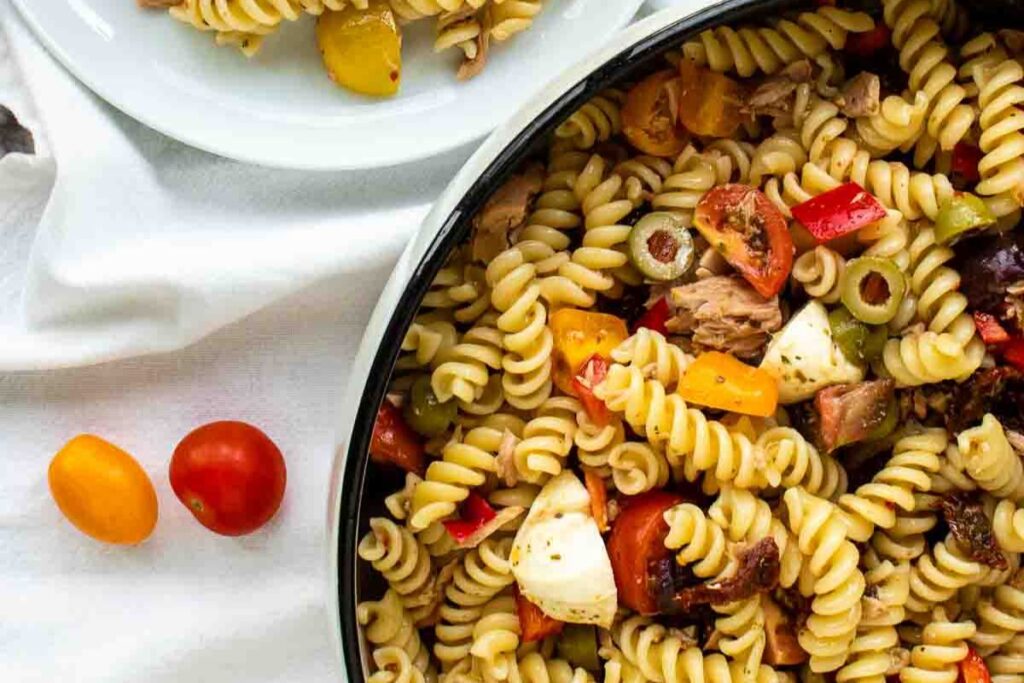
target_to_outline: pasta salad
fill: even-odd
[[[598,94],[555,129],[543,154],[528,160],[496,190],[474,219],[472,234],[435,277],[409,330],[375,426],[369,455],[382,471],[402,472],[405,484],[385,499],[386,515],[370,518],[357,552],[387,587],[359,605],[356,615],[372,653],[372,681],[535,682],[867,681],[1009,683],[1024,677],[1024,464],[1024,233],[1017,229],[1024,197],[1024,32],[972,30],[965,9],[952,0],[884,0],[848,9],[828,2],[758,24],[714,27],[687,41],[639,80]]]

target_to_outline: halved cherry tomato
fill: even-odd
[[[568,308],[563,308],[551,315],[550,323],[554,338],[553,361],[553,380],[557,387],[567,394],[576,395],[575,382],[576,376],[581,373],[583,365],[595,355],[604,358],[609,358],[612,351],[629,336],[625,321],[613,315]]]
[[[983,341],[987,345],[1000,345],[1010,341],[1011,337],[995,316],[982,312],[974,312],[973,316],[977,330]]]
[[[547,615],[537,606],[524,597],[519,590],[516,584],[513,590],[516,603],[517,613],[521,630],[521,642],[535,642],[560,633],[566,624]]]
[[[669,69],[654,73],[638,83],[629,91],[621,111],[623,132],[629,142],[636,148],[645,153],[660,156],[676,156],[683,150],[688,140],[686,133],[678,124],[678,98],[679,82],[677,73]]]
[[[1024,371],[1024,339],[1020,338],[1013,338],[1005,344],[1002,349],[1002,355],[1004,360],[1019,370]]]
[[[668,335],[667,323],[672,314],[666,297],[662,297],[633,324],[632,329],[634,333],[641,328],[646,328],[660,333],[664,335]]]
[[[685,371],[679,383],[678,391],[685,401],[702,406],[758,417],[768,417],[774,414],[778,405],[778,387],[776,379],[766,371],[746,365],[729,354],[713,351],[701,354]]]
[[[751,285],[756,291],[766,298],[774,297],[786,283],[793,264],[794,246],[784,215],[762,192],[748,185],[728,184],[715,188],[703,196],[696,209],[694,223],[701,234]]]
[[[889,45],[891,33],[887,25],[882,22],[878,22],[873,30],[861,33],[853,33],[848,36],[845,51],[857,57],[867,58]]]
[[[605,403],[594,394],[594,388],[605,379],[608,369],[608,362],[602,357],[596,354],[586,362],[581,369],[579,374],[574,378],[571,392],[579,398],[585,411],[592,422],[599,427],[607,426],[611,419],[611,414]]]
[[[663,544],[669,530],[663,516],[666,511],[685,500],[681,495],[665,491],[653,491],[627,500],[613,524],[607,547],[621,604],[642,614],[656,614],[658,610],[656,598],[651,594],[648,583],[648,568],[651,562],[667,557],[672,553]]]
[[[602,533],[608,530],[607,500],[607,491],[603,478],[595,471],[587,467],[583,467],[585,485],[590,498],[591,511],[599,529]]]
[[[991,678],[990,673],[984,661],[975,649],[969,647],[967,656],[959,663],[959,670],[958,683],[991,683]]]
[[[378,463],[395,465],[408,472],[422,474],[425,467],[425,452],[419,437],[405,422],[399,410],[385,399],[378,412],[371,439],[370,452],[371,458]]]
[[[681,59],[679,66],[682,83],[679,98],[679,120],[687,130],[696,135],[714,137],[731,137],[743,122],[742,106],[745,101],[744,89],[738,82],[725,75],[700,66],[690,59]]]

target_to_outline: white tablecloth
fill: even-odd
[[[10,155],[0,161],[0,374],[0,451],[0,683],[184,683],[326,682],[344,680],[328,639],[323,593],[325,500],[339,404],[352,358],[377,296],[405,241],[436,195],[469,153],[464,149],[416,166],[353,174],[306,174],[247,167],[184,147],[125,118],[80,88],[45,54],[6,4],[0,0],[0,100],[35,130],[39,154],[34,158]],[[290,473],[284,507],[268,528],[241,540],[218,537],[199,526],[173,496],[165,472],[173,447],[191,428],[214,419],[243,419],[262,427],[284,451]],[[100,433],[134,454],[153,477],[161,508],[155,536],[138,548],[103,547],[78,533],[61,517],[46,491],[46,467],[64,441],[82,431]],[[187,203],[168,205],[167,196],[188,196]]]

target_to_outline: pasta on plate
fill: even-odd
[[[686,41],[636,80],[599,93],[553,130],[544,153],[526,160],[493,194],[473,220],[473,232],[436,276],[406,337],[376,423],[370,455],[379,471],[404,471],[404,483],[385,499],[386,515],[368,519],[358,553],[379,577],[382,597],[360,603],[357,615],[372,653],[374,681],[666,683],[820,681],[1024,681],[1024,463],[1024,233],[1018,228],[1024,197],[1024,33],[974,26],[965,8],[952,0],[884,0],[851,8],[826,4],[755,24],[713,28]],[[531,2],[494,5],[494,30],[513,31],[529,13]]]
[[[266,37],[287,23],[309,15],[317,19],[317,46],[329,75],[337,84],[359,93],[375,96],[388,96],[397,93],[401,75],[401,51],[403,26],[415,22],[433,22],[435,52],[457,51],[463,58],[457,74],[460,79],[469,79],[484,69],[491,42],[503,42],[530,28],[543,7],[542,0],[138,0],[143,7],[167,8],[171,17],[199,31],[214,33],[217,45],[237,47],[248,58],[258,53]],[[593,125],[580,119],[580,135],[593,134]]]

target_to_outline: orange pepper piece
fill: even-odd
[[[554,336],[553,365],[553,379],[556,386],[564,393],[575,396],[573,382],[583,364],[596,355],[608,359],[612,351],[629,336],[626,321],[613,315],[569,308],[562,308],[551,315],[550,324]]]
[[[727,354],[719,352],[706,352],[697,358],[686,370],[680,382],[678,391],[685,401],[698,405],[758,417],[769,417],[775,413],[778,403],[778,389],[776,379],[767,372],[747,365]]]

